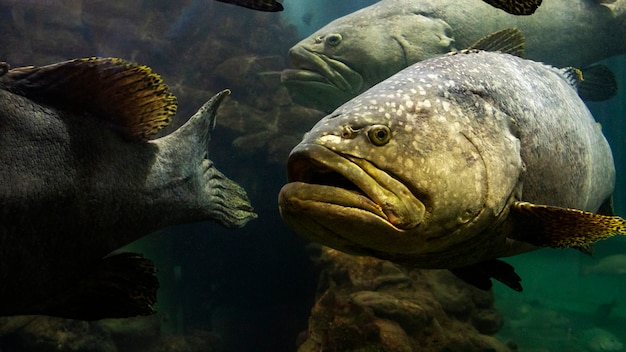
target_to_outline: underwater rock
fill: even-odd
[[[125,351],[140,352],[208,352],[216,350],[220,342],[220,337],[210,331],[200,330],[193,330],[183,334],[161,333],[161,326],[164,316],[156,316],[119,319],[106,319],[98,321],[89,322],[45,316],[26,316],[4,317],[0,318],[0,351],[7,352],[17,351],[58,352],[121,352]]]
[[[369,257],[355,257],[323,246],[321,254],[315,260],[322,268],[317,300],[311,311],[308,330],[299,341],[299,352],[326,350],[331,351],[415,351],[419,350],[438,351],[510,351],[507,347],[488,334],[496,333],[502,325],[502,318],[489,302],[493,302],[492,292],[484,292],[468,285],[443,270],[406,270],[389,262]]]

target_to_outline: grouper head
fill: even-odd
[[[382,14],[369,7],[333,21],[298,43],[289,50],[289,58],[293,67],[282,72],[281,79],[295,99],[301,103],[326,111],[330,111],[374,85],[413,63],[451,51],[454,43],[449,25],[440,19],[409,11],[400,11],[396,8],[385,9]]]
[[[428,267],[445,267],[468,264],[450,262],[454,256],[470,262],[479,260],[492,245],[486,246],[484,242],[494,240],[487,235],[506,216],[507,207],[514,195],[522,167],[519,155],[519,142],[509,131],[510,119],[467,90],[447,86],[445,77],[420,72],[411,67],[415,72],[396,75],[345,104],[319,122],[292,151],[288,160],[288,182],[279,193],[279,205],[281,216],[289,227],[306,238],[352,254],[371,256]],[[423,84],[413,83],[424,76]]]

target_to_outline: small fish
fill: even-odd
[[[614,254],[602,258],[595,264],[590,266],[586,266],[582,268],[581,273],[583,275],[591,275],[614,276],[622,276],[626,275],[626,254]]]
[[[580,333],[580,340],[584,346],[591,352],[611,352],[622,351],[623,347],[623,343],[612,333],[604,329],[595,327],[585,330]]]
[[[277,12],[285,10],[282,4],[274,0],[215,0],[217,1],[234,5],[244,7],[255,10],[267,12]]]
[[[546,246],[558,248],[573,247],[586,250],[590,243],[619,234],[626,234],[626,220],[619,217],[598,214],[599,209],[607,209],[614,189],[615,171],[611,150],[599,126],[577,93],[577,86],[581,84],[579,72],[571,68],[561,69],[508,54],[521,52],[523,37],[518,30],[511,29],[496,33],[476,43],[472,49],[419,62],[396,74],[343,105],[317,123],[291,152],[287,164],[289,181],[279,192],[279,208],[283,221],[297,233],[311,240],[351,254],[372,256],[416,268],[445,268],[479,288],[490,289],[492,277],[521,292],[520,280],[512,266],[496,258],[515,255]],[[500,52],[476,50],[482,48],[499,49],[491,43],[502,43]]]

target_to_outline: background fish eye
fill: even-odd
[[[337,45],[342,41],[342,37],[341,34],[337,33],[333,34],[331,34],[326,37],[326,43],[332,46],[336,46]]]

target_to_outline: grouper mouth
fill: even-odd
[[[305,100],[313,100],[313,104],[318,100],[332,99],[339,94],[342,103],[357,95],[363,88],[364,80],[361,75],[346,64],[338,59],[332,58],[322,53],[311,51],[301,46],[296,46],[289,50],[289,58],[294,69],[284,69],[281,74],[281,82],[287,87],[289,91],[301,97]],[[337,106],[340,104],[332,103]]]
[[[281,214],[288,225],[306,238],[346,250],[339,242],[351,242],[351,247],[365,247],[382,249],[380,241],[389,241],[384,234],[400,234],[417,227],[425,217],[425,207],[401,181],[364,159],[338,153],[320,145],[312,144],[300,144],[292,152],[288,161],[288,171],[289,183],[282,188],[278,198]],[[360,237],[357,242],[362,239],[364,243],[356,243],[352,236]],[[348,248],[348,252],[359,252]]]

